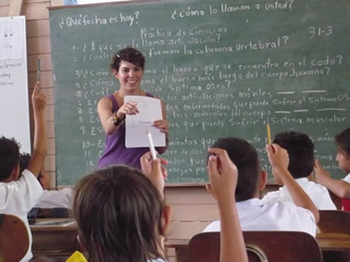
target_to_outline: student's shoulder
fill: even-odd
[[[295,205],[293,201],[284,201],[278,200],[274,201],[269,201],[263,204],[266,209],[268,209],[272,210],[278,214],[283,215],[289,215],[298,213],[308,215],[312,214],[311,215],[313,216],[311,211],[308,210],[299,206]]]
[[[22,172],[22,173],[21,177],[16,181],[18,189],[18,193],[20,193],[26,195],[30,195],[27,200],[31,201],[32,200],[36,201],[41,196],[43,191],[42,187],[37,178],[30,170],[26,169]]]
[[[342,180],[348,183],[350,183],[350,174],[349,174],[342,179]]]
[[[40,185],[40,184],[37,178],[29,169],[25,169],[21,174],[21,177],[16,181],[21,181],[25,180],[35,184]]]
[[[216,221],[214,221],[209,224],[203,231],[204,232],[219,232],[220,230],[220,221],[218,220]]]
[[[272,201],[278,201],[282,200],[284,196],[283,192],[279,191],[281,190],[277,190],[275,191],[271,191],[264,195],[262,199],[260,200],[264,203]]]
[[[329,194],[329,193],[328,189],[324,186],[320,184],[316,183],[313,181],[308,181],[308,191],[311,191],[306,193],[314,193]]]

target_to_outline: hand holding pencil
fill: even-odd
[[[40,78],[41,68],[41,61],[40,57],[38,57],[37,66],[37,82],[40,82]]]
[[[156,153],[153,141],[152,136],[147,127],[146,128],[146,133],[148,138],[149,144],[149,146],[151,154],[153,160],[157,159],[156,154]]]

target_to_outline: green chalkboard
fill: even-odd
[[[272,134],[291,129],[305,132],[312,136],[316,146],[316,155],[335,177],[343,176],[335,160],[336,151],[333,136],[349,126],[350,72],[349,44],[350,36],[350,6],[348,0],[328,1],[302,0],[243,0],[238,1],[194,0],[190,1],[163,1],[97,5],[50,9],[50,21],[54,92],[57,184],[70,185],[95,168],[97,161],[103,150],[105,137],[96,112],[96,105],[100,98],[118,89],[118,82],[110,75],[108,66],[113,52],[129,44],[144,52],[147,60],[142,88],[162,98],[166,104],[170,128],[170,146],[165,156],[169,161],[169,183],[194,183],[207,181],[205,165],[207,149],[217,137],[236,136],[250,140],[258,149],[263,167],[270,170],[264,150],[266,141],[266,120],[269,119]]]

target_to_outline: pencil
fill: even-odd
[[[40,81],[40,77],[41,67],[41,61],[40,57],[38,57],[37,66],[37,81]]]
[[[271,144],[271,133],[270,128],[269,121],[267,118],[267,125],[266,123],[267,132],[267,136],[268,144]]]
[[[146,132],[149,142],[149,146],[153,161],[154,160],[156,159],[156,154],[153,141],[152,136],[147,127],[146,128]]]

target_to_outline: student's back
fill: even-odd
[[[265,186],[267,177],[266,172],[261,170],[257,153],[254,147],[244,140],[236,138],[223,138],[214,143],[213,147],[221,148],[226,150],[232,162],[234,162],[238,170],[238,182],[235,195],[237,203],[238,213],[243,231],[264,230],[274,230],[303,231],[315,236],[316,232],[316,226],[315,221],[318,220],[318,212],[310,200],[304,193],[301,194],[300,199],[303,207],[298,207],[292,203],[278,202],[263,203],[258,197],[260,192]],[[288,180],[292,187],[301,190],[295,182],[289,179],[286,168],[288,163],[284,164],[288,159],[286,152],[275,144],[274,147],[276,152],[272,153],[273,150],[269,144],[268,149],[270,153],[269,156],[272,168],[278,170],[283,180]],[[220,231],[220,221],[215,221],[208,226],[204,231]],[[311,212],[305,208],[311,207]],[[317,220],[313,214],[317,215]],[[303,200],[306,196],[306,201]]]
[[[329,192],[326,187],[309,180],[312,176],[315,163],[314,154],[314,146],[312,140],[305,134],[293,131],[287,131],[289,132],[278,133],[272,141],[288,151],[289,161],[288,170],[300,186],[309,196],[319,210],[336,210],[336,206],[331,199]],[[287,187],[280,183],[280,181],[276,181],[283,186],[276,191],[267,193],[267,195],[262,199],[264,203],[271,201],[284,201],[293,202],[292,198]]]

